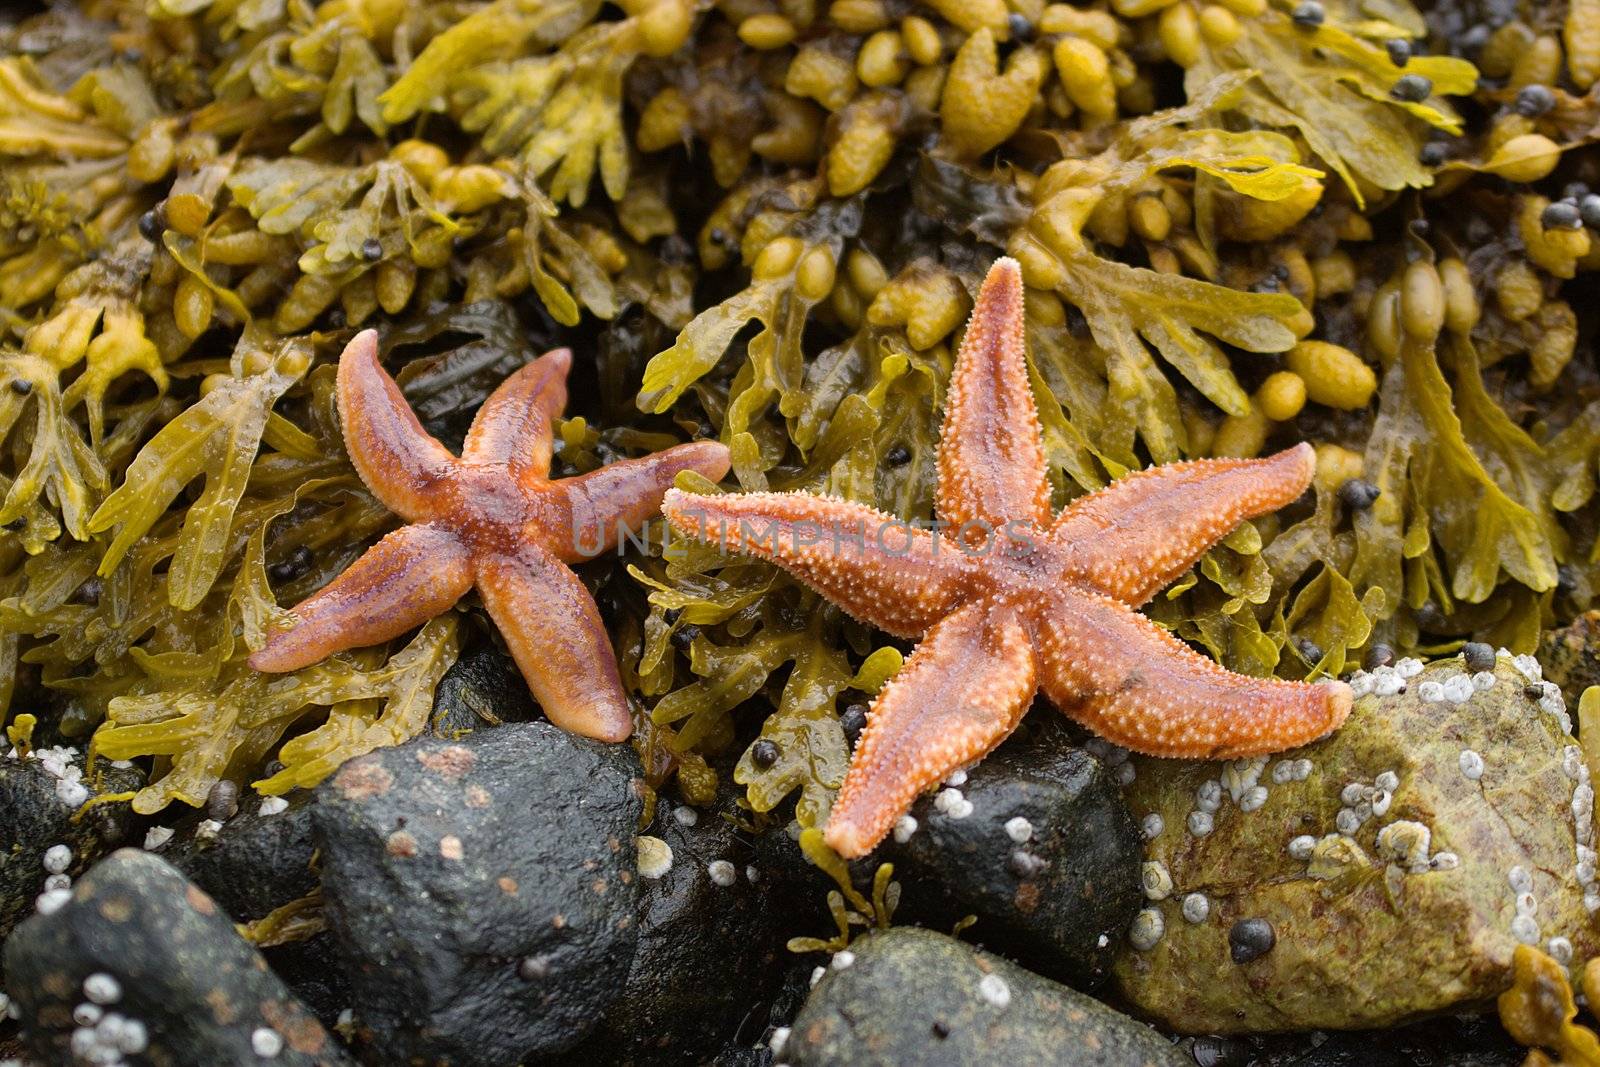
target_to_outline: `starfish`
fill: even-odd
[[[571,732],[605,740],[624,741],[632,730],[632,717],[606,630],[592,596],[569,566],[614,548],[621,531],[636,529],[658,511],[663,494],[679,471],[694,470],[716,481],[730,469],[727,448],[717,442],[694,442],[555,482],[548,477],[552,454],[552,418],[564,408],[571,350],[556,348],[521,368],[498,387],[475,416],[459,459],[424,431],[396,384],[379,364],[376,331],[366,330],[353,337],[338,361],[337,398],[347,450],[359,476],[379,500],[409,523],[383,538],[329,584],[292,609],[299,623],[273,635],[249,662],[267,673],[296,670],[341,650],[387,641],[449,609],[474,585],[548,719]]]
[[[1061,710],[1096,733],[1135,751],[1157,756],[1211,758],[1265,754],[1305,743],[1332,732],[1348,715],[1352,693],[1344,683],[1313,684],[1239,676],[1204,657],[1136,610],[1242,521],[1287,505],[1303,493],[1313,476],[1314,452],[1304,444],[1264,459],[1212,459],[1158,466],[1123,478],[1053,514],[1042,434],[1025,366],[1022,280],[1016,261],[1002,257],[984,280],[952,373],[938,457],[937,513],[948,535],[912,527],[865,505],[806,493],[700,496],[669,490],[662,511],[679,531],[774,562],[853,616],[893,635],[921,639],[900,672],[877,695],[823,834],[828,844],[846,859],[864,856],[881,841],[919,793],[988,753],[1014,730],[1040,688]]]

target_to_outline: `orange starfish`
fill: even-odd
[[[1315,456],[1307,444],[1262,460],[1205,460],[1151,468],[1077,501],[1053,518],[1041,431],[1025,368],[1022,281],[1015,260],[998,259],[981,288],[950,383],[938,462],[937,513],[955,539],[909,526],[864,505],[809,494],[666,495],[662,510],[675,528],[776,563],[854,616],[898,636],[922,638],[906,665],[876,698],[824,833],[830,846],[849,859],[871,852],[920,792],[989,752],[1014,730],[1040,687],[1067,714],[1111,741],[1151,755],[1210,758],[1268,753],[1306,743],[1333,731],[1349,713],[1352,692],[1341,682],[1317,685],[1238,676],[1199,654],[1135,610],[1241,522],[1300,497],[1312,478]]]
[[[568,565],[614,548],[620,531],[636,528],[657,512],[664,492],[678,472],[692,469],[716,481],[729,470],[728,451],[720,442],[693,442],[557,482],[548,478],[552,452],[552,419],[565,406],[570,350],[554,349],[519,370],[498,387],[475,416],[459,459],[424,431],[395,383],[378,362],[376,332],[366,329],[349,342],[339,361],[337,395],[346,444],[356,470],[375,496],[409,523],[382,539],[328,585],[295,607],[298,625],[275,635],[249,659],[253,668],[270,672],[297,670],[340,650],[386,641],[447,610],[474,585],[548,719],[569,731],[616,742],[630,735],[633,720],[609,639],[594,600]]]

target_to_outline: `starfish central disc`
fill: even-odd
[[[1065,713],[1111,741],[1153,756],[1212,758],[1264,754],[1307,743],[1336,729],[1350,712],[1351,692],[1344,683],[1309,684],[1236,675],[1200,654],[1136,611],[1241,522],[1291,503],[1311,484],[1315,454],[1304,444],[1261,460],[1213,459],[1161,466],[1130,475],[1052,515],[1043,439],[1024,360],[1023,282],[1015,260],[1001,258],[984,281],[958,354],[948,393],[938,461],[937,513],[951,537],[908,528],[892,517],[860,504],[809,494],[692,495],[668,490],[662,510],[676,529],[776,563],[858,619],[920,642],[900,673],[878,694],[824,831],[828,844],[848,859],[870,852],[921,792],[989,752],[1014,730],[1040,688]]]
[[[552,350],[513,374],[486,400],[471,426],[459,459],[424,431],[396,384],[379,364],[376,332],[367,329],[353,338],[339,359],[337,397],[346,444],[357,472],[378,499],[409,523],[385,537],[327,586],[294,608],[298,624],[274,635],[249,660],[258,671],[292,671],[338,651],[389,640],[449,609],[475,585],[535,697],[553,723],[585,736],[620,742],[631,734],[632,719],[612,648],[596,604],[569,565],[613,549],[621,531],[635,529],[658,510],[663,494],[679,472],[692,469],[715,481],[729,470],[728,452],[719,442],[695,442],[563,480],[548,478],[553,451],[552,419],[565,407],[570,350]]]

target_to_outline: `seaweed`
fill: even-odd
[[[1224,71],[1254,71],[1256,75],[1230,106],[1242,116],[1266,126],[1296,129],[1312,150],[1346,182],[1359,205],[1370,190],[1390,190],[1428,185],[1433,179],[1418,157],[1428,126],[1453,134],[1461,132],[1461,120],[1444,97],[1470,94],[1476,88],[1477,70],[1466,60],[1450,56],[1413,56],[1397,67],[1383,41],[1407,41],[1422,34],[1421,18],[1403,5],[1388,5],[1387,19],[1363,19],[1343,5],[1330,5],[1323,21],[1313,26],[1297,24],[1284,9],[1269,6],[1227,44],[1200,35],[1192,61],[1186,63],[1186,86],[1192,97]],[[1427,79],[1430,94],[1423,100],[1400,99],[1391,90],[1407,74]]]
[[[332,391],[335,355],[354,326],[377,326],[386,360],[429,430],[456,441],[483,397],[541,346],[573,346],[571,416],[558,421],[556,462],[565,474],[691,437],[719,437],[733,452],[731,488],[828,492],[909,519],[930,520],[944,385],[978,278],[1005,251],[1024,265],[1030,367],[1057,507],[1144,465],[1313,440],[1320,454],[1315,495],[1235,533],[1147,608],[1152,617],[1236,670],[1293,677],[1341,673],[1377,641],[1416,651],[1476,637],[1527,650],[1547,619],[1586,608],[1600,579],[1595,497],[1600,409],[1573,296],[1600,256],[1565,183],[1588,173],[1600,119],[1572,33],[1566,69],[1510,71],[1519,41],[1565,54],[1548,27],[1509,22],[1476,55],[1490,81],[1403,0],[1325,5],[1320,22],[1279,3],[964,4],[701,7],[678,0],[470,0],[438,6],[411,0],[97,0],[0,30],[0,704],[46,737],[150,764],[139,811],[198,802],[222,778],[274,793],[311,785],[349,756],[417,734],[456,647],[488,639],[471,602],[410,636],[268,681],[243,664],[277,607],[315,591],[393,523],[345,461]],[[651,785],[704,799],[722,774],[742,787],[753,822],[821,823],[850,754],[840,710],[881,686],[903,653],[771,568],[654,531],[622,558],[588,565],[642,721],[638,743]],[[1442,330],[1403,330],[1438,316],[1405,294],[1407,270],[1436,263],[1447,312]],[[883,906],[839,890],[839,938]],[[1551,86],[1552,107],[1531,115],[1514,98],[1529,78]],[[1378,491],[1365,509],[1340,488],[1357,479]]]

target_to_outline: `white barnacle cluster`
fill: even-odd
[[[1280,760],[1272,766],[1271,778],[1275,784],[1287,784],[1293,782],[1306,780],[1313,769],[1312,761],[1306,758],[1286,759]]]
[[[1564,733],[1572,733],[1572,723],[1566,707],[1564,696],[1557,685],[1543,679],[1542,668],[1537,659],[1530,655],[1518,655],[1513,658],[1512,664],[1527,682],[1526,691],[1536,702],[1536,706],[1541,710],[1556,717]]]
[[[1255,812],[1265,805],[1270,791],[1264,779],[1280,785],[1307,779],[1313,770],[1312,762],[1305,758],[1279,760],[1269,773],[1269,757],[1252,757],[1227,762],[1216,778],[1205,779],[1196,789],[1193,808],[1187,816],[1187,829],[1192,836],[1201,837],[1212,832],[1216,813],[1230,800],[1243,815]],[[1151,904],[1136,915],[1128,937],[1132,946],[1140,952],[1154,947],[1165,934],[1165,916],[1157,905],[1178,892],[1171,872],[1163,861],[1151,860],[1144,863],[1141,874],[1143,893]],[[1191,924],[1203,923],[1210,916],[1210,901],[1202,892],[1188,892],[1180,899],[1178,912]],[[1148,841],[1160,835],[1165,827],[1160,813],[1150,813],[1143,820],[1144,835]]]
[[[1420,683],[1417,688],[1417,697],[1425,703],[1439,703],[1464,704],[1477,694],[1491,689],[1496,683],[1496,676],[1492,669],[1474,672],[1454,672],[1438,675]],[[1503,648],[1498,651],[1498,656],[1510,656],[1509,652]]]
[[[1370,671],[1357,670],[1347,680],[1355,697],[1374,695],[1381,697],[1393,696],[1405,692],[1410,680],[1422,672],[1423,664],[1421,660],[1408,657],[1400,660],[1391,666],[1377,666]]]
[[[47,849],[42,856],[41,865],[46,874],[41,895],[36,900],[36,910],[48,914],[59,908],[69,896],[72,883],[71,877],[66,873],[73,861],[73,853],[68,845],[59,843]]]
[[[1102,738],[1094,737],[1085,742],[1084,749],[1099,759],[1110,769],[1118,784],[1125,787],[1132,784],[1136,777],[1136,768],[1130,760],[1131,751]]]
[[[1377,775],[1371,783],[1357,780],[1346,783],[1340,793],[1341,806],[1335,818],[1335,827],[1338,832],[1351,837],[1369,820],[1386,816],[1392,804],[1394,795],[1399,786],[1398,774],[1392,770],[1385,770]]]
[[[146,1051],[149,1043],[148,1032],[143,1022],[111,1009],[121,1000],[122,990],[119,981],[109,974],[98,972],[86,977],[82,984],[83,1001],[74,1006],[72,1015],[75,1026],[70,1038],[70,1047],[76,1062],[104,1067],[123,1067],[128,1061],[124,1058],[137,1056]]]
[[[1515,899],[1515,914],[1510,923],[1510,934],[1520,943],[1534,945],[1540,940],[1540,928],[1537,918],[1538,900],[1533,891],[1534,883],[1531,871],[1520,865],[1515,865],[1507,873],[1507,880]]]
[[[1188,813],[1187,826],[1191,836],[1205,836],[1214,830],[1215,816],[1225,798],[1232,801],[1241,813],[1247,814],[1261,809],[1269,798],[1269,787],[1262,781],[1269,761],[1268,757],[1254,757],[1227,762],[1217,778],[1205,780],[1196,790],[1194,808]],[[1313,769],[1309,759],[1279,760],[1269,777],[1276,784],[1305,780]],[[1155,836],[1150,831],[1147,818],[1146,837]]]
[[[1574,874],[1582,891],[1585,908],[1590,914],[1600,910],[1600,887],[1596,881],[1596,868],[1597,854],[1594,848],[1594,804],[1595,796],[1587,763],[1579,746],[1568,745],[1563,749],[1561,766],[1564,774],[1573,784],[1570,808],[1574,824],[1576,855]]]
[[[898,843],[903,844],[909,841],[919,828],[918,820],[907,814],[899,817],[893,829],[894,840]]]
[[[971,815],[974,809],[972,804],[957,787],[946,787],[936,794],[933,803],[934,809],[952,819],[962,819]]]
[[[1358,779],[1346,782],[1339,792],[1340,807],[1335,818],[1334,832],[1319,837],[1309,834],[1299,834],[1287,840],[1286,851],[1291,859],[1307,864],[1307,872],[1315,877],[1332,877],[1362,854],[1354,838],[1368,822],[1384,819],[1389,813],[1400,785],[1399,773],[1390,769],[1379,772],[1370,782]],[[1380,826],[1374,836],[1377,856],[1399,872],[1420,873],[1452,870],[1459,866],[1459,857],[1453,852],[1430,853],[1432,831],[1426,824],[1411,819],[1395,819]]]
[[[1431,829],[1423,823],[1412,820],[1396,820],[1380,828],[1375,841],[1377,853],[1383,859],[1414,874],[1424,873],[1431,870],[1449,870],[1459,866],[1459,858],[1452,852],[1430,853]]]
[[[35,762],[55,780],[55,794],[61,802],[75,808],[81,805],[89,799],[89,790],[82,782],[83,770],[74,764],[80,754],[69,746],[34,749],[27,757]],[[14,760],[21,758],[14,746],[7,752],[7,758]]]

